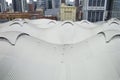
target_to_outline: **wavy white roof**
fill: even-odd
[[[0,80],[119,80],[120,78],[120,39],[120,21],[116,19],[112,19],[106,22],[92,23],[85,20],[76,22],[68,21],[59,21],[44,19],[32,20],[24,19],[26,20],[19,19],[17,19],[6,23],[0,24]]]

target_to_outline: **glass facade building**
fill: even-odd
[[[55,8],[59,8],[61,3],[60,0],[54,0],[55,2]]]
[[[14,11],[17,12],[23,12],[27,11],[28,7],[27,9],[27,1],[25,0],[12,0],[13,6]]]
[[[104,11],[102,10],[89,10],[88,13],[88,21],[94,22],[98,21],[102,21],[103,19]]]
[[[113,0],[112,10],[112,14],[111,17],[120,19],[120,0]]]
[[[37,0],[37,8],[41,8],[45,10],[48,9],[59,8],[60,6],[60,0]]]
[[[22,9],[21,0],[12,0],[12,4],[13,6],[14,12],[22,12]]]
[[[37,9],[41,8],[45,10],[46,8],[46,0],[37,0],[37,4],[36,2],[37,5]]]
[[[89,0],[89,6],[104,6],[105,4],[105,0]]]
[[[83,19],[87,19],[89,21],[94,22],[101,21],[105,20],[106,14],[106,8],[107,0],[82,0],[84,1],[83,4]]]
[[[59,8],[61,3],[61,0],[47,0],[46,5],[47,9]]]
[[[0,0],[0,12],[2,12],[6,11],[6,5],[7,7],[6,2],[5,0],[4,0]]]

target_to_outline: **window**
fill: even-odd
[[[104,6],[105,4],[105,0],[89,0],[89,6]]]
[[[49,0],[48,3],[48,9],[52,9],[52,1]]]
[[[89,10],[88,13],[88,21],[94,22],[98,21],[102,21],[103,19],[103,15],[104,11],[102,10]]]
[[[91,21],[94,22],[95,22],[95,11],[92,11],[92,17]]]
[[[92,6],[92,1],[94,0],[89,0],[89,6]]]
[[[100,14],[100,21],[104,20],[103,19],[103,11],[101,11]]]
[[[102,0],[101,2],[101,6],[104,6],[105,2],[105,0]]]
[[[91,5],[96,6],[96,0],[93,0],[93,4]]]
[[[101,0],[97,0],[97,6],[100,6]]]
[[[96,11],[96,21],[99,21],[99,11]]]
[[[91,15],[91,11],[88,11],[88,21],[91,21],[92,16]]]

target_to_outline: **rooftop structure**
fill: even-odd
[[[86,20],[79,21],[75,22],[69,21],[58,21],[46,19],[28,20],[30,19],[15,19],[15,20],[0,24],[0,80],[119,80],[120,76],[119,77],[120,69],[120,39],[120,21],[116,19],[112,19],[108,21],[99,22],[95,23],[92,23]]]

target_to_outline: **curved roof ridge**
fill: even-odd
[[[120,36],[120,31],[118,30],[105,30],[107,31],[102,31],[97,34],[103,34],[105,38],[106,42],[107,43],[108,43],[114,39],[115,37]]]
[[[19,38],[20,37],[23,35],[29,35],[29,34],[21,32],[15,31],[6,31],[8,32],[4,32],[0,33],[0,39],[4,39],[9,43],[14,46],[16,43],[16,42]]]

